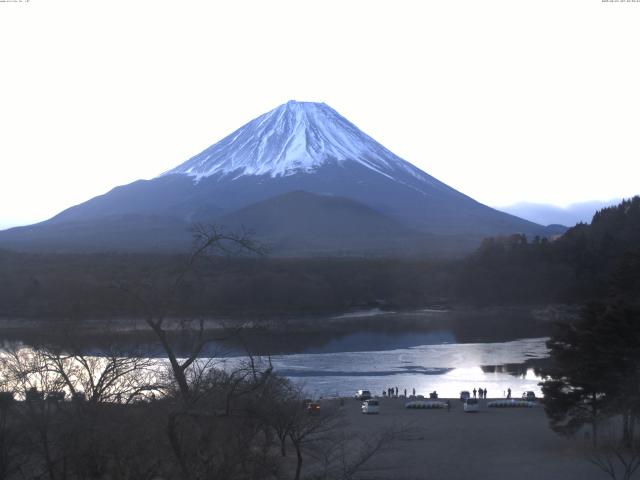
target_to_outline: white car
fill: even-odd
[[[479,406],[478,399],[474,398],[468,398],[464,403],[464,411],[468,413],[477,412],[479,411]]]
[[[368,390],[358,390],[355,395],[354,398],[357,400],[367,400],[372,398],[371,392]]]
[[[378,414],[379,412],[379,402],[376,400],[371,399],[370,400],[366,400],[362,403],[362,407],[361,407],[363,415],[364,414]]]

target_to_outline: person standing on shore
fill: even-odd
[[[416,393],[415,388],[413,388],[412,391],[412,396],[415,397]]]
[[[511,399],[511,390],[509,387],[507,390],[507,399]]]
[[[395,390],[395,395],[397,398],[398,394],[398,388],[396,385]]]
[[[477,390],[474,388],[472,392],[473,392],[473,398],[476,398],[477,396]]]

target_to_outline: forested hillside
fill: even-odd
[[[457,276],[459,282],[457,292],[460,298],[481,302],[524,302],[537,299],[551,301],[577,302],[607,296],[613,284],[617,290],[628,292],[638,292],[640,279],[640,197],[637,196],[616,206],[605,208],[595,214],[591,224],[578,224],[553,241],[537,237],[530,241],[522,235],[486,239],[476,253],[465,260]]]
[[[528,238],[521,235],[486,239],[475,253],[464,260],[440,262],[418,259],[345,258],[283,259],[265,257],[215,258],[198,264],[183,284],[172,309],[174,315],[234,316],[319,314],[371,307],[407,309],[437,304],[499,304],[574,303],[607,296],[611,287],[627,295],[637,295],[640,290],[640,196],[596,213],[591,225],[579,224],[558,239]],[[188,259],[183,256],[126,254],[58,255],[37,255],[0,251],[0,316],[19,318],[106,318],[140,314],[134,301],[122,292],[122,284],[141,282],[157,286],[158,292],[175,277]]]

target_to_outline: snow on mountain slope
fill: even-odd
[[[432,187],[448,189],[448,187],[394,154],[360,130],[330,107],[323,103],[290,101],[251,121],[233,133],[177,167],[160,175],[181,174],[190,176],[197,180],[217,174],[236,178],[247,175],[268,175],[272,177],[290,176],[299,173],[312,173],[324,164],[332,162],[339,164],[346,162],[354,162],[390,179],[404,183],[402,179],[408,175]]]

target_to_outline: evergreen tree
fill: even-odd
[[[547,380],[541,384],[545,400],[545,411],[549,419],[551,428],[558,433],[571,436],[586,425],[590,425],[594,444],[597,440],[597,425],[604,412],[606,397],[606,388],[602,379],[606,377],[607,366],[601,364],[598,354],[598,341],[594,336],[591,319],[596,318],[602,308],[598,305],[593,304],[586,307],[583,312],[583,321],[575,325],[570,323],[559,325],[557,333],[547,342],[553,366],[543,372]]]
[[[623,420],[623,442],[629,445],[633,440],[635,425],[640,414],[640,309],[636,305],[612,299],[609,303],[591,303],[584,308],[579,322],[560,325],[556,334],[548,341],[553,365],[544,372],[547,380],[541,384],[545,399],[545,410],[553,430],[559,433],[569,435],[576,432],[586,425],[591,425],[594,444],[597,441],[597,425],[604,417],[621,416]]]

